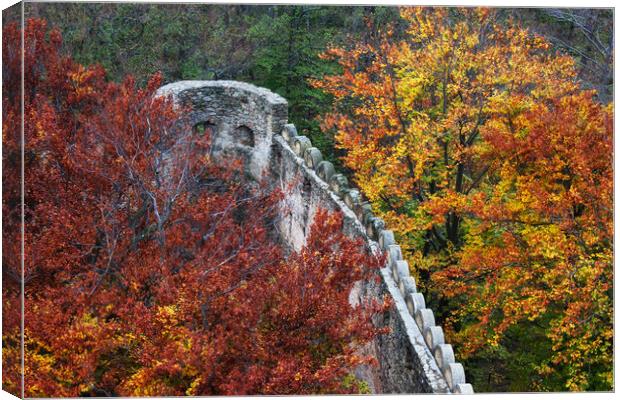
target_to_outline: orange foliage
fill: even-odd
[[[527,353],[528,338],[507,337],[512,328],[526,329],[531,321],[544,329],[543,338],[551,343],[536,361],[543,379],[527,390],[561,390],[610,389],[612,382],[612,244],[613,236],[612,105],[604,106],[596,102],[594,92],[580,91],[571,57],[551,53],[549,43],[514,24],[500,24],[491,9],[402,8],[401,15],[408,25],[406,37],[397,41],[390,30],[372,42],[356,44],[352,50],[331,49],[323,55],[339,62],[343,73],[312,82],[335,97],[334,111],[323,117],[323,130],[334,131],[338,146],[346,151],[343,161],[353,172],[355,181],[403,243],[415,273],[426,281],[426,289],[452,306],[447,321],[449,338],[457,343],[460,357],[474,357],[480,350],[497,349],[502,345]]]
[[[285,260],[272,228],[280,194],[261,188],[250,191],[234,161],[226,165],[211,162],[208,135],[200,136],[181,124],[170,99],[153,97],[162,77],[154,76],[145,88],[137,88],[131,76],[121,84],[107,82],[102,67],[84,67],[59,54],[60,34],[56,31],[47,32],[45,21],[34,19],[26,23],[26,65],[24,101],[25,161],[25,395],[29,397],[241,394],[344,393],[360,391],[357,380],[349,378],[350,369],[373,360],[356,354],[355,347],[368,342],[378,333],[369,318],[384,306],[372,303],[351,307],[347,297],[356,280],[369,279],[380,260],[366,254],[360,243],[343,237],[340,217],[319,212],[307,247]],[[14,23],[4,29],[3,144],[3,280],[3,382],[6,389],[17,393],[20,385],[19,345],[20,227],[20,84],[20,29]]]

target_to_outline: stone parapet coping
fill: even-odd
[[[462,364],[455,362],[452,346],[445,343],[442,327],[436,326],[432,310],[426,308],[423,295],[417,291],[415,280],[410,274],[407,262],[403,260],[400,246],[396,244],[393,232],[385,229],[383,221],[373,215],[369,207],[364,207],[358,189],[349,187],[345,179],[333,169],[333,165],[326,160],[314,164],[316,168],[311,168],[306,161],[310,158],[310,151],[314,152],[314,157],[320,157],[306,136],[297,136],[297,131],[293,124],[286,124],[280,135],[274,137],[273,141],[286,151],[293,153],[307,176],[331,192],[331,196],[346,218],[355,220],[356,233],[366,239],[372,251],[388,255],[386,265],[380,271],[382,279],[392,299],[405,330],[409,343],[403,345],[410,346],[418,357],[432,391],[436,393],[444,393],[473,394],[473,386],[466,382]],[[319,176],[322,170],[332,171],[331,176]]]
[[[259,172],[264,169],[270,153],[266,147],[270,144],[277,146],[291,157],[315,187],[328,194],[328,198],[343,214],[349,233],[364,238],[371,252],[384,253],[387,257],[386,265],[380,271],[382,281],[393,301],[399,319],[398,326],[405,332],[402,346],[410,349],[416,360],[411,360],[424,378],[424,386],[434,393],[453,393],[470,394],[474,392],[471,384],[466,383],[463,366],[455,361],[452,346],[446,343],[442,328],[436,325],[433,311],[427,308],[422,294],[417,291],[415,280],[410,274],[407,262],[403,260],[401,248],[395,241],[393,232],[386,229],[384,221],[374,215],[369,202],[363,202],[360,191],[349,186],[347,178],[336,171],[332,163],[324,160],[319,150],[313,146],[309,138],[298,135],[294,124],[287,124],[287,100],[267,89],[242,82],[232,81],[180,81],[163,86],[157,91],[157,95],[172,95],[176,103],[190,103],[193,107],[191,119],[192,123],[221,119],[232,125],[246,125],[257,132],[264,140],[264,146],[255,146],[253,150]],[[223,104],[211,104],[219,101]]]

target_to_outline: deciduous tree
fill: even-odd
[[[334,132],[338,146],[346,150],[344,162],[353,172],[353,177],[378,212],[402,239],[415,273],[419,274],[446,321],[450,338],[458,344],[459,357],[468,358],[475,386],[485,390],[561,390],[610,389],[611,371],[612,193],[612,110],[597,103],[592,92],[580,91],[572,58],[549,51],[550,44],[512,22],[500,23],[491,9],[403,8],[401,14],[409,26],[405,40],[394,40],[389,28],[380,38],[347,49],[329,49],[324,56],[339,61],[344,73],[312,82],[335,97],[335,110],[323,117],[323,130]],[[508,367],[500,370],[493,387],[476,367],[483,357],[502,358]],[[524,369],[541,372],[541,379],[529,377]],[[522,379],[509,384],[511,375],[522,374]],[[529,357],[526,365],[518,360]]]
[[[28,20],[25,29],[24,121],[25,153],[25,268],[23,282],[25,286],[25,395],[55,397],[93,395],[194,395],[221,394],[348,393],[363,389],[349,374],[355,366],[373,361],[357,355],[356,349],[378,334],[369,318],[382,307],[376,303],[351,306],[347,297],[355,281],[369,278],[380,261],[365,253],[360,243],[343,237],[339,216],[319,213],[307,247],[286,259],[273,230],[280,193],[247,184],[236,160],[215,162],[209,155],[209,135],[194,134],[185,124],[170,99],[153,95],[161,83],[161,75],[152,77],[145,88],[139,88],[130,76],[121,84],[107,81],[102,66],[83,67],[60,53],[61,37],[57,30],[48,31],[44,20]],[[19,394],[20,378],[19,286],[22,282],[19,255],[21,197],[19,179],[9,173],[20,169],[20,31],[17,23],[5,27],[3,49],[5,74],[3,120],[4,206],[3,299],[4,388]]]

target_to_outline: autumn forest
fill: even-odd
[[[241,5],[94,3],[26,3],[22,31],[19,9],[3,10],[2,69],[2,366],[3,390],[28,397],[337,394],[372,393],[372,388],[354,371],[379,364],[372,355],[358,351],[389,332],[376,323],[393,304],[387,297],[352,305],[349,297],[357,282],[377,280],[386,257],[368,252],[365,243],[342,232],[342,214],[319,210],[302,249],[294,252],[279,240],[276,223],[286,188],[275,188],[243,173],[243,159],[211,157],[210,133],[197,134],[170,97],[154,95],[161,85],[182,80],[238,80],[267,88],[288,100],[289,120],[343,173],[397,238],[410,271],[476,392],[613,391],[613,328],[613,177],[613,10],[282,5],[259,6]]]

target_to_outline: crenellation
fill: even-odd
[[[409,294],[417,292],[417,288],[415,280],[412,276],[409,275],[401,277],[398,283],[400,292],[401,292],[402,296],[406,299]]]
[[[398,284],[403,278],[411,276],[410,275],[408,263],[406,260],[398,260],[393,264],[394,266],[393,273],[394,279]]]
[[[455,359],[452,347],[450,344],[443,343],[438,345],[434,349],[434,356],[439,368],[443,371],[450,363],[454,363]]]
[[[190,105],[189,119],[192,124],[206,123],[214,128],[213,147],[222,154],[243,150],[247,156],[246,169],[257,179],[267,179],[285,191],[278,223],[282,241],[296,251],[304,245],[316,212],[321,208],[343,213],[343,232],[349,236],[364,238],[368,251],[386,254],[386,266],[379,271],[381,282],[358,282],[349,297],[352,305],[366,298],[382,299],[385,294],[392,298],[394,304],[390,311],[374,318],[375,325],[390,327],[391,333],[379,336],[372,344],[359,351],[375,356],[379,365],[356,368],[355,375],[367,382],[373,393],[474,393],[471,385],[466,383],[463,365],[455,362],[452,347],[446,344],[442,327],[436,326],[433,311],[427,308],[423,295],[417,292],[416,284],[392,231],[386,230],[384,221],[373,214],[371,205],[363,200],[359,189],[349,187],[347,178],[336,171],[331,163],[324,160],[320,152],[307,137],[298,135],[295,125],[288,123],[287,104],[285,99],[269,90],[241,82],[227,81],[183,81],[167,85],[159,89],[159,95],[172,95],[177,104]]]
[[[329,182],[331,178],[334,174],[335,173],[335,169],[332,163],[328,161],[324,160],[318,164],[318,165],[316,169],[318,176],[325,182]]]
[[[438,326],[432,326],[424,329],[424,337],[427,345],[433,352],[440,345],[444,344],[444,336],[442,328]]]
[[[395,240],[393,231],[389,230],[382,230],[380,235],[379,238],[379,244],[380,248],[384,251],[387,250],[388,246],[394,244],[395,244]]]
[[[422,294],[417,292],[415,293],[409,293],[405,298],[406,303],[407,305],[408,311],[411,317],[415,317],[415,314],[418,310],[426,308],[425,300]]]
[[[323,161],[322,156],[322,155],[319,149],[315,147],[310,147],[305,150],[304,155],[304,160],[308,166],[312,169],[317,170],[319,164]]]
[[[296,125],[288,123],[290,124],[285,124],[281,132],[281,136],[288,142],[286,143],[292,144],[292,142],[293,138],[297,136],[297,131],[295,126]]]
[[[343,197],[348,189],[348,179],[342,174],[338,173],[333,175],[330,181],[330,186],[332,191],[338,196]]]

